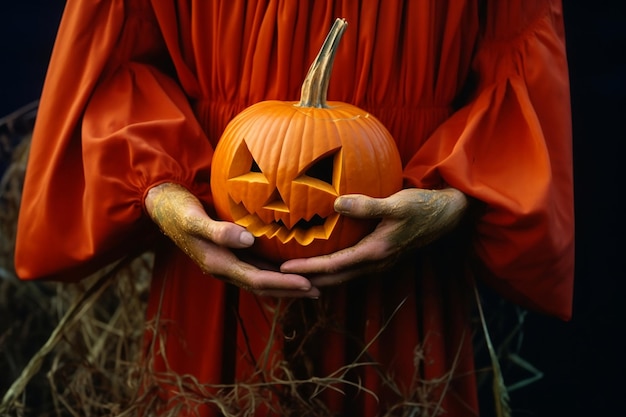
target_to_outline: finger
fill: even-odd
[[[258,255],[245,250],[240,251],[234,250],[233,252],[237,258],[243,262],[261,270],[265,270],[279,272],[279,265],[268,260],[260,257]]]
[[[334,206],[335,211],[341,214],[349,217],[367,219],[381,218],[386,216],[389,214],[389,210],[387,200],[383,198],[374,198],[363,195],[352,194],[338,197],[335,201]]]
[[[299,291],[277,290],[265,290],[253,291],[256,295],[261,296],[273,297],[280,298],[303,298],[318,299],[320,296],[320,290],[316,287],[312,287],[312,289],[306,292]]]
[[[271,283],[263,282],[257,282],[251,285],[252,280],[248,279],[244,280],[236,279],[227,276],[214,274],[214,277],[235,285],[244,290],[260,296],[265,296],[283,298],[310,298],[315,299],[319,298],[320,292],[317,287],[310,285],[310,281],[307,280],[308,289],[302,285],[302,282],[289,284],[285,285],[288,287],[294,287],[297,289],[284,289],[285,282],[281,282],[278,286],[278,289],[274,288],[277,286]]]
[[[261,296],[285,297],[296,298],[319,298],[320,292],[318,288],[311,285],[311,282],[307,279],[298,275],[275,273],[271,271],[260,271],[255,271],[254,276],[242,281],[245,283],[242,287],[248,291]]]
[[[233,277],[239,286],[257,294],[265,294],[269,292],[291,294],[298,294],[298,296],[319,296],[319,291],[313,287],[308,279],[298,274],[286,274],[279,272],[268,270],[262,270],[240,261],[230,263],[232,269],[229,273],[229,276]]]
[[[353,269],[362,265],[367,265],[383,259],[388,252],[384,243],[377,239],[371,239],[365,238],[355,246],[327,255],[309,258],[292,259],[285,262],[281,265],[280,269],[282,273],[305,274],[337,274],[349,269]]]
[[[328,274],[315,276],[310,278],[311,283],[314,287],[319,288],[341,285],[351,280],[361,276],[368,271],[360,269],[333,274]]]

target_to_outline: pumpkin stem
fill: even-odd
[[[330,30],[317,56],[309,69],[302,86],[300,102],[296,105],[299,107],[308,107],[327,108],[326,100],[330,77],[338,44],[347,26],[346,20],[342,18],[337,18]]]

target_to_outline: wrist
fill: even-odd
[[[145,210],[153,221],[160,225],[162,222],[176,213],[181,213],[181,210],[188,210],[197,205],[201,206],[196,197],[188,190],[179,184],[168,182],[159,184],[149,189],[144,200],[144,204]]]
[[[442,190],[447,195],[448,199],[447,209],[453,226],[456,226],[461,220],[463,218],[469,207],[469,199],[464,193],[459,190],[455,188],[450,187]]]
[[[173,185],[172,183],[161,183],[157,185],[150,188],[145,194],[143,203],[146,213],[154,220],[155,209],[163,198],[166,189]]]
[[[459,190],[455,188],[448,188],[444,190],[450,197],[451,202],[458,211],[464,211],[468,208],[469,204],[469,199],[464,193]]]

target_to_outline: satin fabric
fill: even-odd
[[[574,252],[571,137],[567,67],[560,0],[483,1],[390,1],[386,0],[294,1],[282,0],[68,1],[49,68],[34,134],[18,227],[16,270],[22,279],[78,280],[127,252],[146,247],[156,240],[157,258],[147,318],[159,315],[167,342],[167,363],[178,373],[188,373],[208,384],[245,378],[254,371],[253,359],[266,345],[272,317],[263,304],[273,305],[202,274],[183,253],[164,240],[143,210],[143,199],[148,189],[162,182],[179,182],[203,200],[211,213],[210,168],[213,149],[229,119],[247,106],[265,99],[298,100],[301,81],[335,17],[345,17],[349,25],[338,51],[328,97],[364,108],[380,119],[394,136],[403,159],[406,187],[457,187],[472,199],[472,209],[460,231],[417,253],[390,272],[326,291],[319,301],[295,302],[291,312],[315,317],[322,305],[341,329],[322,329],[307,346],[310,367],[294,359],[295,373],[326,375],[356,358],[363,344],[373,340],[366,356],[380,364],[378,370],[362,370],[355,377],[380,398],[346,387],[346,397],[330,393],[321,398],[338,414],[374,416],[416,392],[420,382],[455,374],[449,385],[432,389],[430,400],[452,416],[478,415],[468,320],[472,278],[481,279],[514,303],[565,319],[571,316]],[[311,328],[297,320],[290,323],[295,340]],[[278,341],[274,355],[294,353],[287,340]],[[393,375],[399,387],[395,392],[384,385],[382,374]],[[416,369],[416,348],[426,356]]]

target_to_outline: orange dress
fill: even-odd
[[[188,188],[211,208],[209,177],[213,149],[229,119],[247,106],[265,99],[298,100],[301,82],[334,18],[345,17],[349,24],[336,57],[328,98],[354,104],[376,115],[393,134],[403,159],[406,187],[457,187],[474,201],[465,225],[453,234],[411,256],[392,271],[325,291],[319,301],[296,302],[277,351],[284,351],[298,377],[324,376],[357,359],[377,362],[353,371],[353,378],[378,397],[346,384],[344,396],[329,392],[319,397],[337,415],[377,416],[403,400],[431,395],[430,402],[452,416],[478,415],[470,338],[471,279],[481,279],[508,299],[523,306],[566,319],[571,315],[573,276],[573,230],[572,161],[568,79],[560,0],[301,0],[198,0],[92,1],[68,1],[51,60],[35,128],[18,227],[16,269],[23,279],[77,280],[123,254],[158,241],[148,318],[160,313],[168,363],[175,372],[194,375],[200,383],[214,384],[247,378],[254,369],[253,357],[266,345],[271,318],[260,299],[202,274],[199,268],[162,236],[144,212],[143,200],[148,188],[163,182],[177,182]],[[303,345],[307,356],[296,358],[296,346],[309,331],[316,334]],[[311,325],[321,307],[326,305],[325,319]],[[445,387],[424,383],[445,379]],[[359,356],[365,342],[368,353]],[[384,381],[392,378],[395,390]]]

